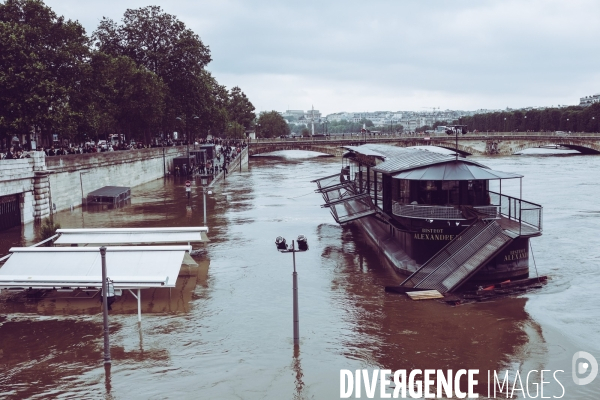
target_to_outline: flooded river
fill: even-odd
[[[0,398],[229,399],[334,399],[340,397],[340,369],[479,369],[481,399],[486,397],[486,371],[564,370],[557,375],[569,399],[594,399],[600,388],[600,377],[587,386],[576,386],[571,377],[571,358],[576,351],[587,351],[600,360],[600,201],[600,156],[551,156],[529,155],[477,159],[494,169],[524,174],[523,199],[544,205],[544,236],[531,240],[538,272],[552,279],[541,289],[519,296],[452,307],[436,301],[414,302],[400,295],[384,293],[383,286],[401,282],[396,274],[382,265],[375,250],[367,246],[360,230],[336,225],[310,181],[339,171],[340,160],[302,152],[287,152],[275,157],[252,158],[249,170],[234,174],[216,188],[207,202],[210,242],[196,259],[198,266],[184,267],[175,289],[142,290],[142,324],[138,327],[135,300],[127,293],[115,303],[110,316],[112,367],[108,380],[102,365],[102,319],[99,299],[63,293],[39,298],[4,293],[0,305]],[[188,206],[183,181],[159,180],[132,189],[132,204],[122,209],[105,211],[64,211],[55,216],[63,228],[143,226],[202,226],[202,196],[195,193]],[[276,252],[274,241],[279,234],[290,241],[300,234],[307,235],[310,250],[295,257],[299,276],[300,349],[294,353],[292,335],[292,256]],[[0,256],[12,246],[35,244],[35,226],[31,225],[0,232]],[[543,396],[560,396],[563,389],[557,384],[547,384]],[[503,186],[503,191],[518,195],[518,187]],[[535,372],[529,386],[541,379]]]

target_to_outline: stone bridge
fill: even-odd
[[[561,136],[553,133],[536,132],[538,133],[471,133],[459,136],[458,141],[458,148],[460,152],[468,154],[489,155],[511,155],[529,148],[559,148],[576,150],[583,154],[600,154],[600,134],[588,133],[578,133]],[[402,147],[432,145],[454,150],[456,137],[444,135],[428,136],[368,136],[362,135],[342,138],[334,137],[314,139],[310,138],[288,139],[262,139],[250,142],[249,155],[253,156],[270,152],[286,150],[300,150],[313,151],[334,156],[341,156],[344,152],[341,146],[359,145],[367,143],[377,143],[388,144]]]

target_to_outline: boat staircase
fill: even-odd
[[[508,230],[504,230],[496,220],[488,221],[478,220],[458,235],[405,280],[399,287],[407,291],[420,290],[436,290],[441,293],[451,292],[457,289],[520,235]]]
[[[325,202],[321,207],[324,208],[329,208],[332,216],[338,224],[343,224],[372,215],[376,214],[377,210],[372,201],[370,194],[366,193],[360,193],[357,189],[354,182],[345,173],[341,173],[311,181],[317,184],[316,192],[321,194]]]

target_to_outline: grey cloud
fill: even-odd
[[[230,85],[239,84],[251,98],[263,99],[260,91],[279,97],[271,100],[281,110],[291,103],[306,101],[306,91],[319,91],[319,85],[328,85],[334,93],[344,88],[352,92],[359,90],[387,94],[382,97],[390,100],[396,94],[407,97],[401,102],[424,101],[414,93],[429,94],[435,98],[444,96],[462,103],[455,106],[479,104],[472,108],[487,107],[525,106],[530,101],[546,101],[542,105],[561,103],[568,97],[577,102],[577,97],[600,91],[600,78],[597,72],[600,30],[600,3],[592,0],[548,1],[369,1],[277,1],[180,1],[158,2],[167,12],[177,15],[210,46],[214,60],[208,67],[220,81],[220,75]],[[73,0],[52,0],[47,3],[68,18],[79,19],[90,33],[103,14],[119,21],[125,9],[145,6],[139,1],[106,1],[100,6],[83,7]],[[375,109],[358,98],[341,99],[340,109]],[[287,76],[289,98],[275,88],[265,87],[271,82],[280,82],[280,76]],[[258,78],[263,83],[260,88],[252,85]],[[304,87],[295,88],[293,81]]]

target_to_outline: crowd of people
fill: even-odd
[[[83,144],[63,146],[53,145],[49,147],[39,147],[34,151],[43,151],[47,157],[56,156],[61,156],[105,152],[164,147],[168,147],[184,145],[183,141],[175,141],[169,140],[162,142],[154,142],[150,144],[145,144],[141,142],[136,142],[126,143],[122,142],[116,143],[109,143],[105,141],[93,142],[88,142]],[[12,159],[31,158],[29,147],[16,143],[0,151],[0,159]],[[197,145],[206,144],[212,144],[229,147],[239,147],[241,142],[245,145],[244,141],[221,139],[216,138],[214,139],[201,139],[195,142]]]
[[[215,152],[214,159],[196,163],[194,158],[190,159],[190,167],[184,164],[181,168],[175,165],[173,173],[177,176],[192,176],[197,174],[206,175],[216,175],[222,172],[228,173],[228,165],[239,156],[241,152],[248,144],[242,140],[237,140],[215,139],[216,140],[203,141],[202,144],[215,144]]]

